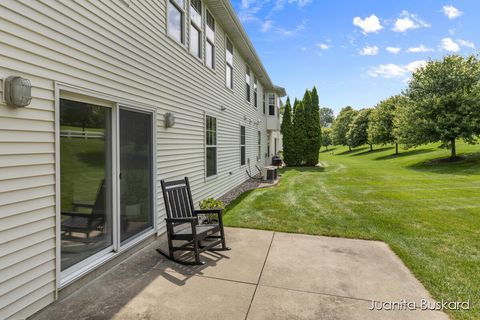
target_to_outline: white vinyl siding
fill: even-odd
[[[246,127],[246,158],[256,158],[256,130],[265,132],[265,120],[262,113],[244,103],[245,60],[235,51],[231,57],[233,91],[225,89],[225,43],[227,36],[219,23],[215,28],[215,56],[217,72],[212,72],[192,56],[185,47],[172,39],[167,29],[167,11],[170,1],[130,1],[128,6],[122,1],[4,1],[0,7],[0,42],[0,79],[16,74],[32,81],[32,102],[28,107],[18,109],[8,108],[0,100],[0,244],[0,302],[0,319],[26,317],[54,301],[56,288],[55,245],[56,237],[55,192],[55,100],[59,98],[55,91],[55,82],[101,94],[113,101],[124,101],[134,105],[156,106],[156,155],[157,191],[161,190],[159,183],[160,179],[177,179],[188,175],[191,183],[194,203],[208,197],[218,197],[249,178],[244,169],[239,168],[240,156],[238,150],[238,123]],[[217,115],[217,178],[205,180],[204,117],[205,112]],[[164,207],[162,193],[157,192],[157,217],[159,234],[164,232]],[[174,112],[176,121],[173,127],[165,129],[163,117],[166,112]],[[188,43],[188,36],[183,29],[181,42]],[[262,135],[265,151],[267,135]],[[259,91],[263,93],[263,85],[259,82]]]

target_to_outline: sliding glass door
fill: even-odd
[[[103,106],[81,101],[97,101],[93,99],[78,98],[79,101],[67,99],[60,99],[60,187],[61,243],[60,258],[61,270],[65,277],[112,252],[121,250],[123,244],[154,228],[153,131],[153,113],[142,112],[107,104]]]
[[[120,109],[120,139],[119,143],[120,147],[120,239],[122,243],[136,235],[146,230],[153,228],[153,200],[152,189],[153,191],[152,178],[152,115],[149,113],[145,113],[124,109]]]
[[[61,173],[60,177],[61,191],[61,267],[62,271],[113,245],[112,198],[112,112],[111,108],[69,100],[60,99],[60,160]]]

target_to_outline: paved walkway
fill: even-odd
[[[356,319],[449,319],[444,313],[436,311],[369,311],[373,300],[385,302],[407,300],[420,304],[421,299],[432,301],[428,293],[390,249],[382,242],[323,237],[244,229],[227,228],[227,244],[232,247],[231,251],[202,254],[206,265],[195,267],[178,265],[160,256],[154,249],[159,246],[160,240],[147,247],[100,278],[68,297],[44,310],[35,319],[175,319],[316,319],[336,319],[341,320]]]

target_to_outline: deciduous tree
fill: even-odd
[[[434,142],[441,141],[443,147],[451,149],[451,158],[456,158],[456,140],[461,139],[470,144],[476,143],[476,138],[480,133],[480,62],[476,56],[463,57],[459,55],[449,55],[438,61],[430,61],[423,67],[418,69],[414,72],[408,88],[405,92],[406,101],[402,103],[395,119],[395,130],[400,142],[408,147]]]
[[[332,130],[331,128],[327,128],[323,127],[321,132],[322,134],[322,146],[324,146],[327,151],[330,145],[332,145]]]
[[[342,108],[339,114],[335,120],[332,127],[332,137],[334,145],[342,145],[349,146],[349,150],[352,147],[348,144],[347,137],[347,133],[349,129],[349,126],[358,112],[348,105],[347,107]]]
[[[335,118],[333,109],[327,107],[323,107],[319,109],[320,117],[320,121],[321,127],[331,127],[333,123]]]
[[[393,143],[395,143],[396,149],[396,154],[398,154],[398,143],[394,134],[394,120],[395,112],[396,108],[400,101],[401,97],[397,95],[389,98],[380,102],[376,106],[371,112],[370,119],[368,127],[368,140],[375,144],[379,144],[383,145]]]
[[[373,150],[373,146],[372,142],[368,138],[368,133],[367,131],[369,123],[369,119],[372,109],[361,109],[358,113],[353,120],[349,127],[349,131],[347,133],[347,137],[348,145],[354,148],[363,145],[367,144],[370,146],[370,150]]]

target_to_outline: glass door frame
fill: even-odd
[[[116,214],[118,221],[114,227],[117,238],[117,250],[125,249],[137,243],[147,236],[150,236],[152,230],[156,230],[157,221],[156,208],[156,155],[155,151],[156,133],[156,125],[155,111],[149,108],[135,107],[122,103],[118,103],[116,107],[116,128],[120,129],[120,110],[124,110],[146,114],[150,115],[152,123],[151,124],[151,141],[152,143],[151,148],[152,164],[151,171],[152,175],[150,183],[151,183],[152,211],[153,209],[152,227],[144,230],[133,236],[128,238],[122,243],[121,238],[121,223],[120,219],[121,195],[120,179],[117,179],[118,186],[115,190],[116,196],[116,206],[118,213]],[[117,178],[120,174],[120,136],[119,131],[116,131],[116,148],[117,152],[116,159],[116,167],[118,169]]]
[[[66,84],[55,82],[55,190],[55,208],[56,216],[55,245],[56,267],[56,293],[58,297],[58,290],[68,285],[119,254],[154,234],[158,231],[157,213],[156,152],[156,141],[157,134],[156,126],[157,120],[156,107],[123,99],[94,91],[84,89]],[[89,103],[111,108],[111,121],[112,131],[111,138],[112,152],[111,171],[112,199],[110,199],[112,207],[112,244],[78,263],[62,271],[61,266],[61,206],[60,169],[60,100],[64,98]],[[120,236],[120,198],[119,163],[120,159],[119,146],[120,141],[119,132],[119,123],[120,109],[151,114],[152,128],[152,175],[151,179],[152,193],[153,226],[128,239],[125,243],[121,245]]]

